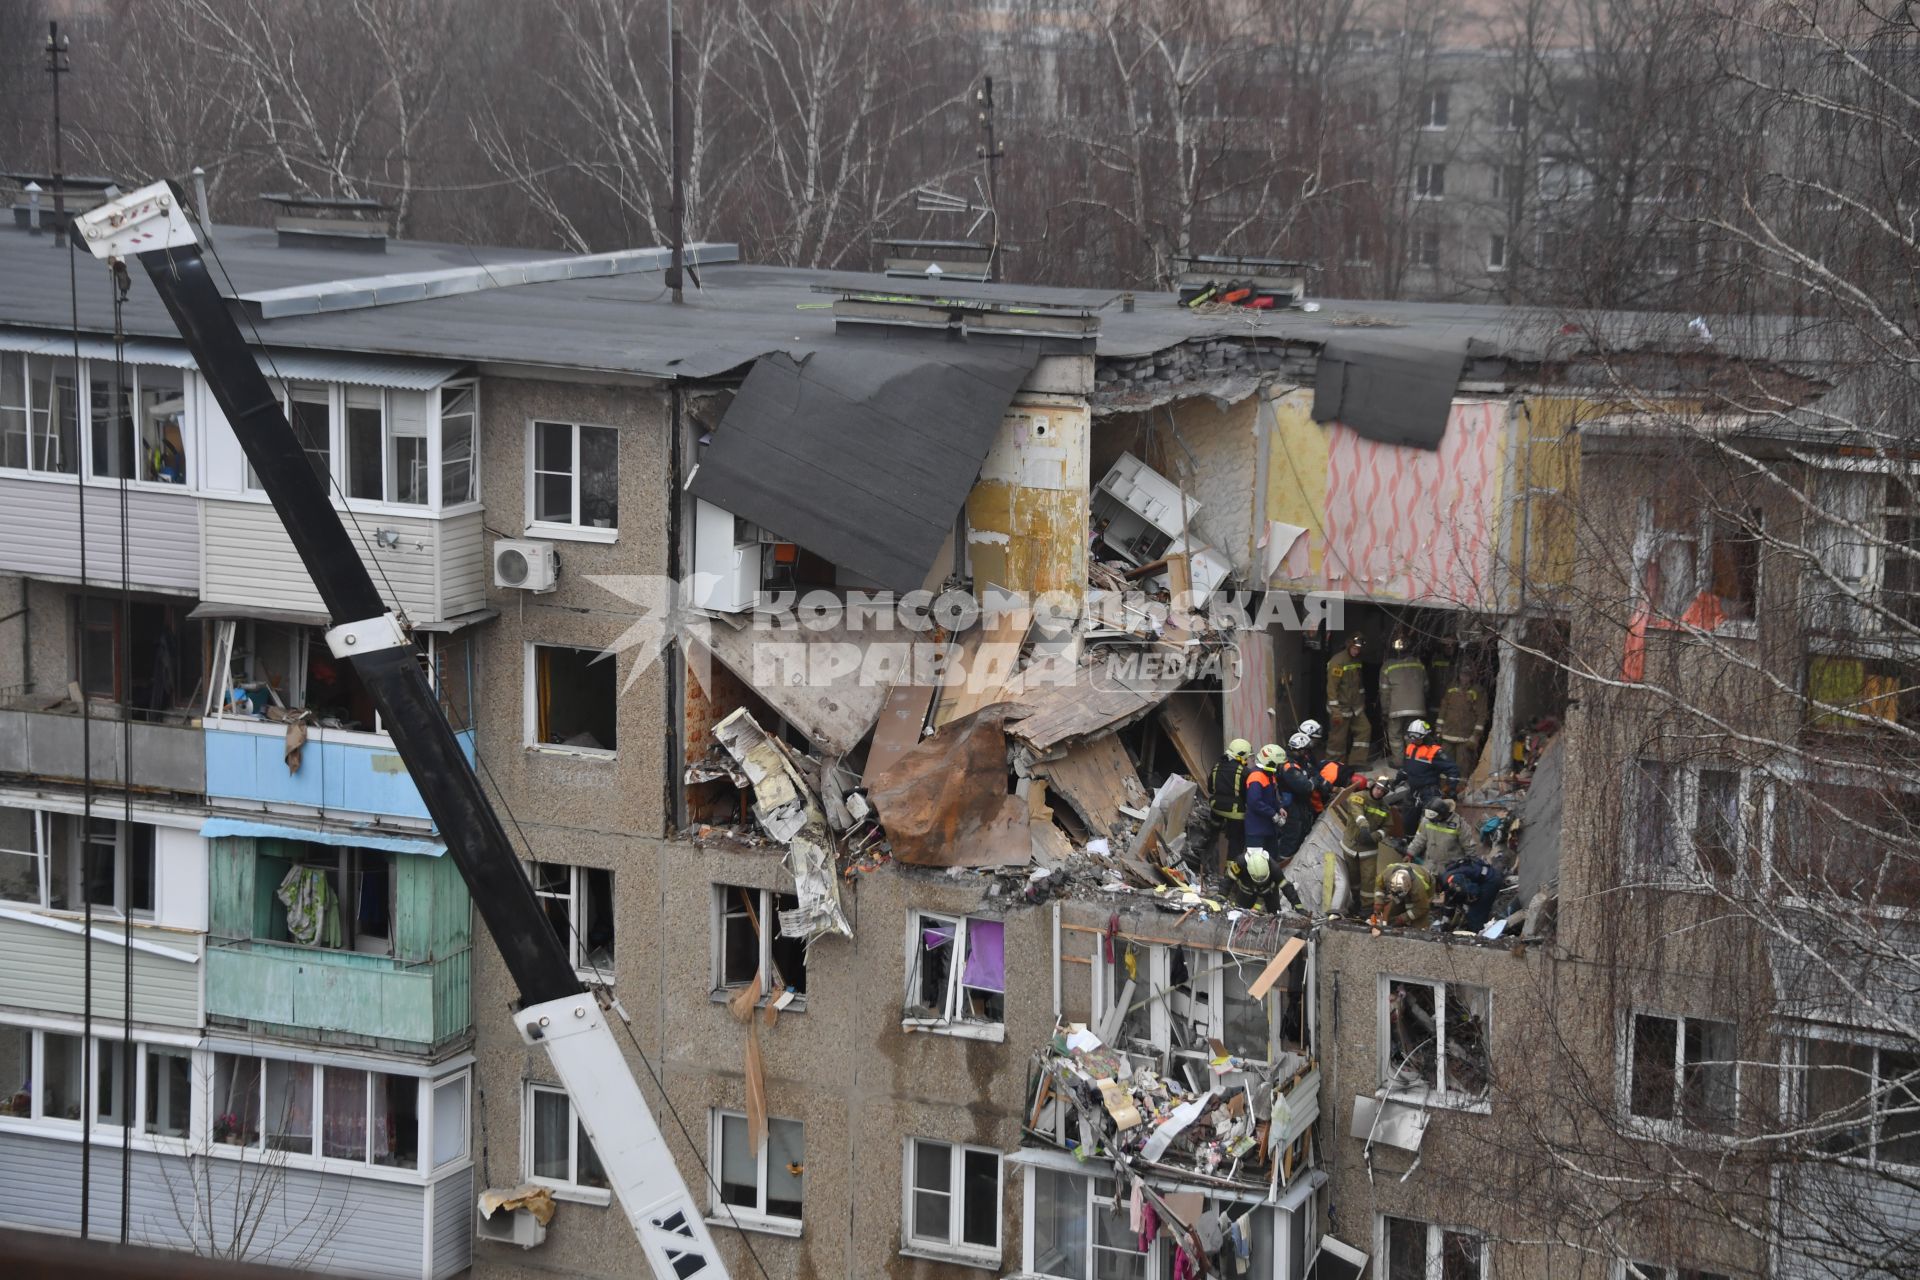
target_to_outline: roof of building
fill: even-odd
[[[1390,328],[1409,341],[1465,347],[1469,355],[1531,361],[1575,355],[1589,346],[1584,330],[1600,328],[1610,345],[1671,350],[1700,350],[1685,316],[1646,313],[1570,316],[1543,309],[1445,303],[1317,300],[1315,310],[1188,309],[1166,293],[1136,293],[1129,310],[1118,290],[1063,289],[1021,284],[926,284],[869,274],[723,262],[701,267],[683,305],[672,304],[658,270],[498,286],[417,300],[373,301],[406,289],[365,287],[367,304],[329,312],[254,318],[262,345],[699,380],[742,369],[760,356],[779,350],[800,357],[832,340],[834,290],[938,297],[1016,307],[1024,303],[1089,310],[1100,322],[1095,351],[1103,358],[1138,358],[1197,339],[1254,338],[1319,345],[1339,334]],[[323,283],[555,260],[553,251],[475,247],[390,239],[384,253],[284,244],[270,228],[216,227],[217,276],[224,267],[236,297]],[[71,321],[67,253],[48,236],[0,225],[0,324],[65,330]],[[1782,356],[1781,343],[1793,333],[1772,318],[1740,323],[1715,319],[1717,354]],[[107,274],[82,253],[77,268],[79,327],[103,334],[112,329],[111,288]],[[136,337],[173,338],[177,333],[142,274],[136,271],[125,311],[125,331]]]

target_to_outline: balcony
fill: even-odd
[[[90,743],[77,705],[63,698],[27,696],[14,699],[0,707],[0,774],[13,774],[47,780],[78,783],[84,781],[90,753],[92,781],[97,785],[122,786],[126,776],[126,727],[118,720],[118,708],[97,708],[91,721]],[[135,721],[130,728],[135,789],[198,795],[204,792],[207,773],[196,724],[184,721]]]
[[[470,1026],[471,951],[464,947],[439,959],[420,961],[253,939],[209,939],[207,954],[207,1009],[210,1020],[245,1024],[252,1030],[271,1033],[322,1033],[360,1037],[389,1046],[423,1053],[465,1034]]]
[[[287,724],[232,718],[207,720],[204,735],[204,787],[208,798],[268,806],[299,806],[331,813],[348,812],[386,817],[427,819],[428,811],[390,739],[383,734],[309,727],[297,771],[289,771],[286,761]],[[474,731],[465,729],[456,734],[470,763],[474,758]],[[7,748],[0,745],[0,762]]]

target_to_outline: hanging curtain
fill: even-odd
[[[338,901],[324,871],[315,867],[296,866],[283,878],[276,895],[286,909],[289,935],[298,943],[338,948],[343,944]]]

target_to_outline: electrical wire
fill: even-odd
[[[619,1024],[647,1072],[675,1125],[700,1168],[709,1187],[718,1194],[717,1200],[742,1242],[763,1280],[770,1280],[770,1276],[753,1243],[752,1236],[740,1223],[706,1159],[700,1154],[703,1148],[694,1138],[667,1091],[661,1071],[656,1068],[635,1035],[629,1022],[623,1015],[608,1019]],[[475,743],[474,762],[493,790],[495,801],[517,834],[530,862],[539,862],[531,841]],[[585,939],[581,936],[574,913],[568,912],[568,926],[575,942],[585,955]]]
[[[133,935],[132,796],[133,787],[132,722],[132,611],[128,482],[133,469],[139,463],[137,450],[124,456],[118,478],[120,553],[120,597],[121,621],[117,653],[125,695],[120,698],[122,729],[122,792],[125,805],[119,839],[124,889],[121,905],[124,926],[121,1067],[122,1157],[119,1238],[123,1246],[129,1242],[130,1208],[131,1138],[135,1068],[132,1028]],[[126,403],[127,388],[123,310],[129,282],[124,263],[115,263],[111,276],[114,353],[114,380],[109,421],[118,433],[119,447],[125,449],[139,437],[135,427],[137,406]]]

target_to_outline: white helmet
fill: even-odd
[[[1326,732],[1320,721],[1309,719],[1302,722],[1299,726],[1299,732],[1313,739],[1324,738]]]
[[[1415,719],[1407,726],[1407,733],[1410,738],[1424,738],[1432,732],[1430,724],[1423,719]]]
[[[1308,732],[1297,732],[1289,738],[1287,745],[1288,749],[1294,751],[1304,751],[1310,749],[1312,745],[1312,739]]]

